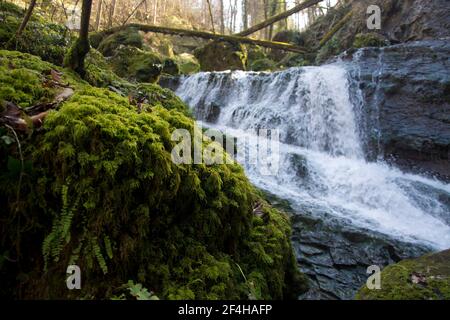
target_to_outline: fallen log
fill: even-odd
[[[301,3],[291,9],[281,13],[272,17],[243,31],[234,35],[244,37],[256,32],[269,26],[272,24],[284,19],[288,17],[293,14],[310,7],[317,4],[324,0],[308,0]]]
[[[336,32],[337,32],[348,22],[352,15],[352,11],[348,12],[343,18],[334,25],[330,31],[325,34],[319,43],[317,50],[318,49],[319,49],[329,41],[333,36]]]
[[[101,32],[101,36],[104,37],[119,31],[125,28],[135,28],[144,32],[152,32],[173,35],[193,37],[201,38],[211,40],[226,42],[250,44],[251,45],[258,45],[264,47],[299,53],[303,53],[307,52],[306,48],[286,43],[254,39],[240,36],[232,35],[215,34],[210,32],[193,30],[182,29],[150,25],[140,24],[128,24],[126,25],[112,28]]]

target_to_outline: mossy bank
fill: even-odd
[[[381,275],[381,289],[377,290],[370,290],[365,286],[356,294],[356,299],[367,300],[450,300],[450,250],[446,250],[441,252],[429,254],[416,259],[412,259],[404,260],[396,264],[389,266],[382,270]]]
[[[1,207],[0,280],[3,285],[0,294],[3,298],[86,299],[124,298],[123,292],[130,280],[141,284],[160,299],[237,299],[260,298],[267,299],[296,298],[307,286],[305,279],[298,271],[290,243],[290,224],[287,216],[269,206],[248,181],[240,165],[176,165],[171,160],[171,151],[176,143],[170,139],[174,128],[187,129],[192,135],[197,128],[186,107],[176,96],[156,85],[147,84],[133,85],[121,79],[124,90],[129,90],[127,98],[105,88],[93,87],[70,72],[28,54],[2,50],[0,54],[0,74],[2,81],[0,100],[11,102],[24,108],[52,100],[58,89],[47,86],[55,72],[61,73],[59,82],[74,89],[74,94],[57,109],[50,111],[41,128],[30,127],[26,133],[18,135],[19,145],[12,131],[1,124],[0,161],[0,203]],[[79,265],[82,273],[82,290],[66,290],[66,267],[71,264]],[[133,94],[146,99],[137,99]]]

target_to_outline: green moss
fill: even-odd
[[[126,28],[113,34],[109,35],[104,38],[99,42],[101,34],[94,35],[92,39],[93,39],[93,47],[98,49],[103,55],[108,57],[114,55],[116,50],[121,46],[129,46],[138,48],[142,50],[143,44],[143,38],[137,29],[133,28]],[[96,46],[99,41],[98,47]]]
[[[171,90],[163,88],[156,84],[140,84],[135,87],[133,95],[134,96],[152,106],[159,106],[164,107],[171,110],[176,110],[186,115],[192,115],[186,105],[182,102],[180,98],[174,94]]]
[[[11,14],[15,16],[23,16],[24,13],[24,9],[12,3],[4,1],[0,2],[0,12],[2,15],[6,13]]]
[[[71,38],[70,32],[63,26],[51,23],[42,18],[37,14],[33,14],[21,36],[17,39],[15,34],[23,18],[23,10],[13,4],[5,2],[0,2],[0,46],[5,49],[16,50],[39,56],[44,60],[51,62],[58,65],[62,65],[67,46],[70,42]]]
[[[100,52],[95,49],[91,48],[91,49],[86,58],[85,63],[86,72],[85,79],[88,82],[92,85],[98,87],[112,87],[120,91],[125,95],[135,88],[135,86],[124,79],[120,77],[113,71],[111,67]]]
[[[262,59],[258,60],[257,60],[253,62],[250,66],[250,70],[255,71],[271,71],[275,69],[277,67],[276,66],[275,62],[267,58]]]
[[[246,70],[247,60],[247,50],[242,44],[223,42],[211,42],[203,47],[195,50],[194,54],[199,61],[202,71],[213,71],[236,70]]]
[[[381,290],[370,290],[365,286],[356,294],[356,299],[369,300],[450,300],[450,250],[446,250],[438,253],[429,254],[416,259],[405,260],[393,265],[391,265],[382,270],[381,275]],[[420,281],[414,281],[415,276],[421,277]]]
[[[262,47],[254,45],[250,45],[252,46],[247,46],[248,58],[248,64],[250,64],[254,61],[262,59],[267,58],[267,56]]]
[[[357,48],[370,47],[382,47],[387,45],[385,38],[380,35],[376,33],[360,33],[356,35],[353,45],[353,47]]]
[[[183,54],[178,55],[174,58],[175,60],[178,64],[180,71],[181,74],[192,74],[200,71],[200,65],[197,59],[193,55],[186,53],[181,53]]]
[[[14,51],[0,50],[0,81],[2,85],[0,88],[0,101],[9,101],[25,108],[40,103],[49,102],[56,93],[52,86],[42,85],[51,80],[51,70],[61,71],[61,68],[43,61],[38,57],[27,54]],[[70,73],[66,73],[62,80],[66,83],[74,83],[79,80],[76,75]]]
[[[16,169],[3,160],[19,158],[15,146],[0,149],[0,191],[1,219],[10,222],[0,225],[2,237],[0,252],[18,259],[18,263],[7,260],[0,265],[0,281],[6,285],[0,291],[2,297],[31,298],[114,298],[118,290],[131,280],[138,282],[163,299],[183,299],[292,298],[305,289],[305,281],[298,272],[290,244],[290,227],[288,217],[265,204],[247,179],[240,165],[176,165],[171,160],[171,151],[176,143],[170,139],[173,129],[184,128],[190,132],[199,131],[193,119],[185,115],[186,108],[179,99],[155,85],[143,84],[137,88],[148,96],[140,107],[130,103],[130,99],[103,88],[94,88],[61,69],[74,86],[75,94],[58,109],[49,113],[42,129],[20,138],[25,161],[30,164],[17,191],[20,165]],[[40,73],[49,65],[29,55],[0,51],[0,62],[14,56],[14,66],[1,71],[10,74],[18,68],[25,68],[27,73]],[[67,290],[65,282],[67,264],[77,264],[82,269],[82,290]],[[252,209],[257,202],[262,202],[262,216],[255,215]],[[15,82],[8,82],[7,87],[17,90]]]
[[[114,72],[121,77],[125,78],[132,81],[145,82],[153,83],[157,82],[162,72],[162,68],[163,62],[159,56],[149,51],[144,51],[134,47],[128,46],[120,46],[116,51],[114,56],[110,58],[109,62]]]

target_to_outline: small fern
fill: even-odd
[[[109,259],[113,259],[113,252],[111,243],[110,239],[106,234],[104,238],[105,248],[106,252]]]
[[[104,274],[107,274],[108,270],[108,268],[106,264],[106,262],[101,252],[101,248],[100,247],[98,244],[97,239],[98,238],[94,237],[92,238],[91,239],[91,244],[93,253],[100,267]]]
[[[61,213],[54,218],[51,233],[44,239],[42,248],[45,264],[44,269],[47,271],[48,263],[51,259],[55,262],[59,261],[60,254],[64,246],[70,242],[71,235],[70,231],[74,214],[79,202],[79,196],[71,206],[69,203],[69,198],[68,196],[69,188],[67,184],[62,186],[61,190],[62,206]]]

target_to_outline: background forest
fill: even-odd
[[[177,27],[216,32],[223,34],[236,33],[279,13],[285,11],[302,2],[298,0],[169,0],[94,0],[91,17],[91,28],[96,31],[133,22],[152,24],[164,26]],[[303,30],[320,16],[325,15],[329,8],[343,1],[331,0],[326,0],[290,17],[254,34],[253,37],[264,39],[271,39],[276,31],[286,29]],[[48,18],[53,22],[65,24],[76,29],[81,12],[81,0],[43,0],[36,3],[36,10]],[[22,7],[26,7],[27,1],[10,1]]]

